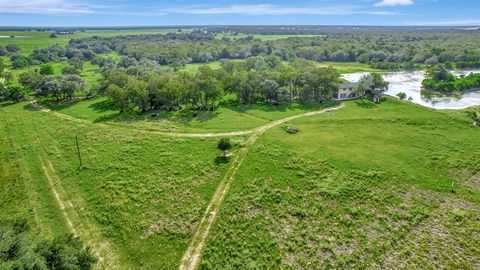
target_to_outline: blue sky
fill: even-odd
[[[51,0],[0,0],[0,26],[115,26],[192,25],[226,24],[294,24],[337,25],[480,25],[480,0],[346,0],[342,1],[328,0],[299,0],[295,1],[249,0],[240,1],[236,0],[210,1],[175,0],[173,1],[161,0]]]

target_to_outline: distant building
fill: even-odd
[[[339,85],[339,90],[333,94],[333,99],[336,100],[347,100],[360,98],[362,96],[358,93],[354,92],[354,88],[356,85],[356,83],[345,83]]]

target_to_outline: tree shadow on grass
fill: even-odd
[[[113,104],[108,100],[104,100],[102,101],[93,103],[88,106],[88,108],[90,108],[98,112],[104,112],[109,111],[116,110]]]
[[[37,102],[40,104],[40,105],[54,111],[57,111],[66,109],[84,100],[83,98],[81,99],[75,98],[77,99],[67,100],[66,101],[60,100],[58,101],[50,99],[43,99]]]
[[[289,110],[293,110],[308,111],[318,110],[333,106],[338,105],[338,101],[329,100],[319,102],[304,103],[292,102],[285,102],[277,104],[272,104],[265,102],[259,102],[252,104],[244,105],[236,103],[232,104],[228,104],[225,108],[226,108],[239,113],[247,113],[252,110],[258,110],[266,112],[285,112]]]
[[[41,109],[39,108],[34,106],[30,103],[28,103],[24,105],[23,108],[24,110],[31,111],[38,111]],[[10,105],[12,105],[11,103]]]
[[[0,109],[3,108],[17,104],[19,102],[9,101],[3,101],[5,102],[0,102]],[[29,103],[25,105],[24,108],[24,109],[28,109],[26,107],[31,104],[29,104]]]
[[[214,164],[218,166],[220,165],[227,164],[229,163],[230,159],[230,157],[226,156],[217,156],[214,161]]]
[[[193,121],[203,122],[207,122],[217,117],[220,113],[216,111],[197,110],[189,108],[185,108],[177,111],[155,110],[142,113],[135,111],[130,111],[122,113],[118,113],[107,115],[102,116],[96,119],[95,122],[137,122],[141,121],[156,122],[169,122],[173,124],[178,123],[187,125]],[[98,104],[96,110],[101,111],[106,111],[111,110],[107,104]]]
[[[377,108],[377,105],[374,103],[370,101],[355,101],[356,105],[362,108],[367,109],[372,109]]]

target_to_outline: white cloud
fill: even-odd
[[[86,4],[85,1],[81,2],[66,0],[0,0],[0,13],[30,13],[53,14],[75,14],[73,13],[87,14],[94,13],[95,8],[99,8],[102,6]]]
[[[415,1],[411,0],[383,0],[375,4],[374,5],[374,6],[379,7],[385,7],[400,6],[404,6],[413,5]]]
[[[359,9],[357,6],[338,6],[316,7],[303,7],[279,6],[268,4],[260,4],[256,5],[234,5],[222,7],[204,7],[200,6],[178,7],[162,9],[161,12],[168,13],[195,14],[208,14],[206,15],[231,14],[258,15],[335,15],[363,14],[380,15],[391,15],[396,13],[385,11],[371,11]]]

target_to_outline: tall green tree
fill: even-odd
[[[107,95],[114,105],[114,106],[120,110],[120,113],[123,113],[127,107],[129,103],[129,95],[128,91],[123,88],[118,86],[115,84],[110,84],[107,89],[106,92]]]
[[[359,81],[354,88],[354,91],[360,95],[362,99],[366,96],[368,96],[375,102],[379,102],[382,98],[384,93],[388,88],[388,82],[386,82],[380,74],[369,74],[362,77]]]

